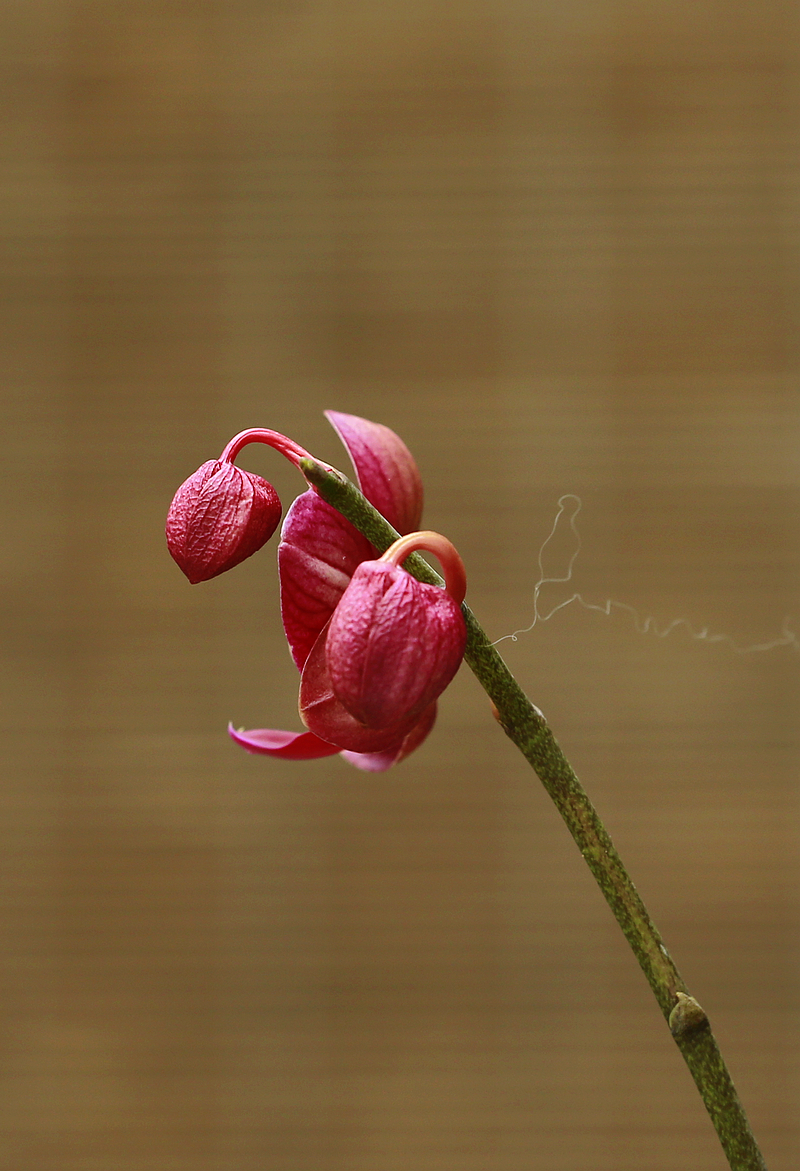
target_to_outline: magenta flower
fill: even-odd
[[[273,487],[264,479],[237,467],[233,461],[243,445],[256,439],[270,443],[296,464],[307,452],[283,436],[271,431],[252,430],[238,434],[226,447],[219,460],[207,461],[179,487],[169,508],[166,525],[167,545],[172,556],[192,584],[211,579],[240,563],[263,546],[276,529],[281,517],[281,503]]]
[[[363,562],[356,570],[331,619],[325,643],[326,664],[334,694],[350,714],[367,729],[382,729],[420,717],[451,681],[463,658],[467,630],[460,606],[466,591],[464,568],[458,553],[447,539],[433,532],[421,532],[400,538],[376,561]],[[400,567],[406,556],[419,548],[437,554],[446,572],[445,588],[421,583]],[[318,685],[305,669],[301,688],[300,709],[308,726],[324,736],[325,723],[309,709]]]
[[[178,489],[168,515],[166,533],[169,551],[192,584],[208,580],[241,562],[262,547],[276,529],[281,517],[281,506],[278,496],[268,482],[229,463],[213,460],[205,463]]]
[[[350,762],[368,771],[381,771],[399,761],[422,742],[434,724],[437,698],[454,677],[463,657],[467,630],[460,607],[466,584],[462,561],[450,541],[436,533],[415,533],[399,539],[381,558],[359,564],[330,620],[316,640],[302,670],[299,705],[300,715],[314,739],[306,742],[315,756],[329,754],[320,744],[339,748]],[[445,567],[446,588],[420,583],[399,565],[411,551],[424,548],[437,554]],[[261,750],[269,744],[257,733]]]
[[[291,732],[274,729],[228,730],[233,739],[251,752],[295,760],[339,754],[362,770],[381,771],[403,759],[425,739],[435,722],[437,698],[453,678],[463,657],[467,633],[460,607],[465,591],[464,565],[450,542],[436,533],[417,533],[422,511],[422,483],[413,457],[396,434],[378,423],[336,412],[325,412],[351,456],[361,491],[392,525],[405,535],[381,556],[357,530],[311,488],[295,500],[285,519],[278,552],[282,618],[291,653],[301,674],[299,710],[307,731]],[[238,563],[262,545],[277,525],[269,484],[233,466],[233,459],[248,441],[267,442],[296,464],[309,453],[273,431],[242,431],[228,446],[219,460],[205,465],[176,493],[167,527],[170,551],[192,581],[204,580]],[[402,561],[415,549],[427,549],[438,557],[444,570],[445,589],[420,583],[402,568]],[[212,505],[208,499],[216,475],[221,497]],[[246,494],[239,477],[252,488],[243,507],[240,501]]]

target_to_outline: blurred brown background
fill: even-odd
[[[531,622],[538,553],[563,492],[583,497],[574,585],[545,587],[545,610],[579,589],[588,601],[622,600],[664,625],[679,616],[746,646],[779,638],[785,614],[800,627],[798,175],[800,30],[794,2],[466,2],[23,0],[1,6],[4,575],[2,874],[1,1168],[16,1171],[708,1171],[725,1166],[712,1131],[638,968],[537,780],[491,719],[484,695],[465,669],[445,697],[436,734],[401,768],[376,779],[334,760],[294,766],[247,756],[228,743],[224,723],[295,727],[297,677],[280,634],[273,545],[229,576],[190,588],[162,545],[165,509],[177,484],[245,425],[275,426],[334,463],[346,462],[320,411],[330,406],[391,424],[414,450],[427,484],[426,523],[453,538],[469,567],[471,604],[495,638]],[[799,1166],[798,770],[798,645],[742,655],[726,644],[637,633],[630,613],[599,614],[571,606],[502,649],[584,778],[693,992],[708,1009],[772,1171]],[[287,504],[303,484],[276,455],[252,447],[239,462],[273,480]],[[565,529],[549,548],[546,569],[561,575],[574,547]]]

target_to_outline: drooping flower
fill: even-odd
[[[352,415],[325,412],[351,456],[362,493],[399,532],[407,534],[379,559],[373,546],[312,488],[295,500],[284,521],[278,553],[282,618],[291,653],[301,673],[300,714],[308,730],[295,733],[275,729],[229,730],[231,737],[249,751],[286,759],[312,759],[338,753],[362,770],[381,771],[402,759],[422,743],[435,722],[437,698],[452,679],[463,657],[466,634],[460,606],[465,590],[464,566],[450,543],[437,534],[416,532],[421,518],[423,494],[418,468],[404,443],[389,428]],[[206,580],[245,559],[265,542],[278,523],[269,484],[235,467],[233,460],[246,442],[267,442],[300,467],[308,452],[276,432],[254,429],[236,435],[218,460],[202,467],[177,493],[167,522],[170,551],[192,581]],[[445,574],[445,589],[420,583],[401,567],[406,555],[423,547],[440,558]],[[251,508],[238,507],[234,485],[256,481]],[[214,474],[219,476],[223,498],[214,505],[199,497]]]
[[[419,532],[399,539],[377,560],[360,564],[330,620],[325,646],[326,662],[334,694],[350,714],[368,729],[383,729],[419,716],[451,682],[463,658],[467,631],[460,607],[467,588],[462,560],[448,539],[434,532]],[[445,573],[445,588],[422,583],[400,567],[406,556],[419,548],[437,554]],[[324,724],[315,724],[305,705],[301,686],[300,710],[309,727],[324,736]],[[307,671],[302,680],[308,691]]]
[[[207,461],[180,486],[172,499],[166,522],[166,538],[170,553],[192,584],[211,579],[240,563],[261,548],[276,530],[282,512],[280,501],[273,487],[264,479],[237,467],[233,461],[246,442],[261,441],[273,446],[298,466],[300,459],[308,455],[305,450],[278,433],[263,429],[252,429],[240,433],[231,440],[218,460]]]
[[[239,468],[231,462],[212,460],[206,462],[178,488],[168,514],[166,534],[169,551],[192,584],[208,580],[237,565],[262,547],[278,526],[282,511],[278,495],[267,481]]]
[[[451,681],[463,658],[467,630],[460,607],[465,588],[464,566],[454,547],[441,534],[413,533],[393,543],[380,560],[364,562],[357,569],[333,615],[317,639],[305,663],[301,678],[299,711],[311,735],[346,752],[348,760],[362,768],[378,772],[401,759],[427,736],[435,719],[436,699]],[[445,570],[445,589],[420,583],[399,565],[415,548],[437,553]]]

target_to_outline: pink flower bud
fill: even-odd
[[[210,579],[240,563],[260,548],[275,531],[281,516],[281,504],[275,491],[267,481],[226,461],[212,460],[205,463],[183,483],[174,496],[166,521],[166,535],[169,552],[192,584]]]
[[[457,671],[463,657],[466,640],[466,627],[459,603],[448,590],[420,582],[391,560],[365,561],[356,570],[330,622],[325,651],[333,693],[345,709],[363,726],[374,729],[388,728],[418,716],[445,690]],[[414,547],[430,547],[418,541],[414,546],[405,545],[403,556]],[[446,542],[460,566],[460,558],[450,544]],[[442,558],[439,547],[433,550]]]

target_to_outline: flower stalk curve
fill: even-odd
[[[406,535],[398,539],[381,555],[380,560],[399,567],[411,553],[418,551],[427,551],[436,556],[442,566],[444,575],[444,587],[458,606],[462,603],[466,595],[466,573],[462,559],[450,541],[437,532],[425,531]]]

